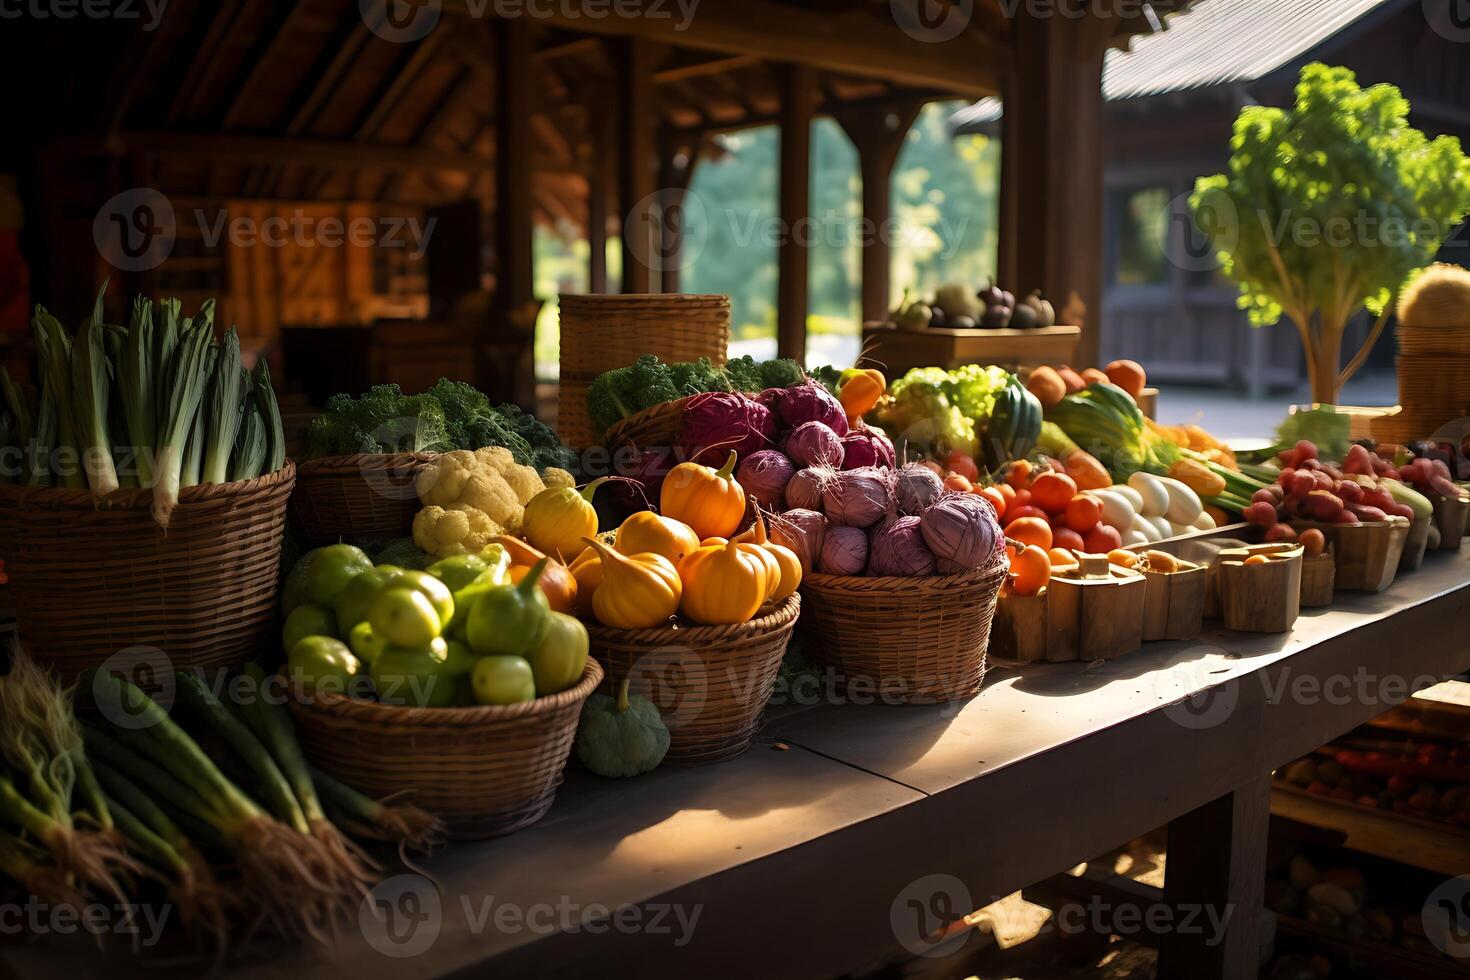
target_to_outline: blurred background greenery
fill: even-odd
[[[946,118],[964,103],[946,102],[927,105],[910,130],[892,178],[893,241],[892,294],[895,304],[906,287],[929,294],[941,281],[958,280],[979,285],[996,269],[1000,142],[981,135],[951,138]],[[777,222],[779,134],[770,126],[722,136],[723,157],[699,162],[690,189],[699,204],[688,208],[685,260],[680,287],[689,293],[723,293],[732,296],[732,356],[775,357],[776,250],[782,233]],[[859,244],[865,231],[861,222],[861,183],[856,152],[839,125],[825,117],[814,124],[811,249],[809,267],[808,365],[850,364],[860,348]],[[586,291],[588,243],[575,231],[537,227],[535,262],[536,294],[547,301],[538,323],[535,350],[538,378],[556,378],[559,352],[556,294]],[[612,240],[608,255],[609,281],[619,280],[620,251]]]

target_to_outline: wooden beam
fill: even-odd
[[[811,149],[816,87],[815,72],[808,65],[785,64],[774,67],[781,92],[779,187],[779,214],[783,233],[778,248],[777,340],[779,356],[805,362],[809,261],[808,246],[794,232],[808,221],[810,214]]]
[[[495,86],[495,135],[496,141],[494,247],[497,273],[491,311],[480,343],[476,345],[476,379],[485,390],[506,393],[510,400],[526,409],[534,408],[534,368],[530,356],[534,334],[533,213],[532,168],[529,150],[532,139],[531,119],[535,111],[531,26],[524,17],[497,21],[494,30],[498,71]]]
[[[1001,250],[1015,249],[1014,270],[1001,285],[1019,295],[1040,287],[1057,309],[1059,322],[1082,325],[1076,367],[1094,366],[1098,359],[1102,280],[1102,230],[1103,190],[1102,129],[1106,121],[1100,85],[1107,34],[1091,21],[1078,23],[1069,18],[1021,14],[1013,22],[1015,76],[1003,116],[1003,141],[1012,147],[1008,166],[1003,145],[1003,232],[1011,241]],[[1067,159],[1067,167],[1055,166],[1058,159]]]
[[[416,44],[412,52],[382,91],[372,102],[372,106],[355,131],[358,139],[372,138],[397,108],[400,101],[417,80],[422,71],[434,60],[443,41],[449,35],[444,31],[432,31]]]
[[[902,90],[875,98],[846,102],[828,100],[822,101],[814,108],[814,117],[829,116],[835,118],[840,114],[891,111],[893,105],[912,100],[924,103],[949,98],[948,94],[935,90]],[[779,110],[772,112],[754,111],[738,121],[722,121],[714,119],[699,127],[671,127],[666,131],[672,136],[689,139],[712,134],[735,132],[767,125],[779,125],[782,115]]]
[[[317,68],[302,89],[306,94],[291,113],[285,129],[286,134],[293,136],[304,132],[340,84],[370,36],[370,32],[359,14],[354,10],[347,24],[338,38],[328,49],[331,53]]]
[[[308,5],[294,3],[283,6],[274,6],[270,17],[256,34],[256,41],[244,58],[244,63],[249,66],[244,79],[240,83],[223,116],[220,128],[230,130],[238,127],[241,113],[253,102],[254,88],[262,77],[267,76],[271,68],[270,59],[282,40],[290,34],[294,24],[306,16],[314,16]]]
[[[432,149],[451,123],[463,100],[470,97],[476,81],[475,74],[471,68],[465,66],[457,75],[448,88],[438,107],[421,127],[412,142],[414,146]],[[378,198],[384,200],[393,199],[402,187],[404,175],[401,171],[388,177]]]
[[[190,110],[200,96],[205,78],[215,70],[220,47],[229,35],[235,22],[244,9],[243,0],[223,0],[215,8],[203,40],[196,49],[167,112],[165,124],[170,127],[177,125]]]
[[[864,322],[885,320],[889,308],[892,247],[890,223],[891,217],[891,176],[906,136],[925,102],[915,99],[894,106],[890,111],[866,109],[836,112],[835,116],[858,152],[862,186],[862,213],[865,230],[870,230],[872,237],[864,239],[860,248],[862,315]]]
[[[754,55],[715,56],[716,57],[668,67],[654,73],[653,78],[655,84],[665,84],[687,80],[691,78],[722,74],[761,63],[759,58]]]
[[[625,37],[609,43],[609,54],[615,70],[618,136],[617,146],[620,210],[623,215],[622,240],[622,293],[648,293],[654,288],[651,265],[660,248],[658,237],[661,222],[655,199],[654,125],[655,117],[651,79],[654,53],[650,42],[640,37]]]
[[[897,26],[874,17],[863,5],[853,4],[851,10],[811,9],[770,0],[700,0],[696,15],[685,20],[677,8],[662,0],[636,0],[644,9],[596,19],[558,5],[546,5],[541,23],[587,33],[639,38],[676,47],[752,56],[763,60],[799,63],[839,72],[882,78],[903,85],[939,87],[950,94],[977,97],[997,94],[1005,71],[1005,51],[969,29],[948,40],[926,40],[907,34]],[[467,14],[472,0],[448,0],[443,7],[447,13]]]

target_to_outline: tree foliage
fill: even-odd
[[[1409,103],[1395,86],[1383,84],[1361,89],[1352,71],[1315,62],[1303,68],[1291,108],[1247,106],[1235,122],[1228,173],[1201,178],[1190,200],[1198,223],[1217,249],[1225,272],[1240,284],[1240,304],[1255,326],[1272,324],[1284,315],[1295,323],[1306,347],[1314,399],[1330,402],[1362,357],[1339,376],[1340,335],[1349,319],[1365,306],[1380,318],[1366,345],[1376,340],[1396,292],[1414,272],[1426,265],[1470,209],[1470,164],[1455,137],[1443,136],[1432,141],[1408,124]]]

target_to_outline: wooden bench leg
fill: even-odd
[[[1269,774],[1178,818],[1169,825],[1164,900],[1173,911],[1173,928],[1160,939],[1159,980],[1253,980],[1259,972],[1270,792]]]

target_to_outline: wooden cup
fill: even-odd
[[[1466,529],[1467,516],[1470,512],[1470,498],[1462,496],[1450,497],[1436,495],[1431,497],[1434,508],[1434,519],[1440,531],[1439,550],[1458,550]]]
[[[1003,591],[999,597],[993,622],[989,649],[993,656],[1020,663],[1035,663],[1047,660],[1048,614],[1048,589],[1044,587],[1040,593],[1030,596],[1019,596]]]
[[[1105,556],[1078,553],[1078,569],[1054,573],[1049,586],[1047,660],[1081,660],[1110,659],[1137,649],[1142,643],[1146,583],[1141,573],[1108,563]]]
[[[1273,633],[1290,631],[1299,614],[1303,551],[1300,545],[1278,542],[1222,551],[1217,562],[1217,572],[1223,619],[1227,628],[1239,631]],[[1269,560],[1264,563],[1246,564],[1246,560],[1255,555],[1263,555]]]
[[[1322,531],[1335,557],[1335,591],[1381,592],[1393,583],[1410,531],[1410,521],[1396,516],[1384,521],[1365,522],[1355,525],[1329,524],[1313,522],[1293,522],[1296,528],[1315,527]]]
[[[1311,557],[1303,556],[1301,576],[1300,603],[1302,607],[1323,607],[1331,604],[1334,593],[1335,571],[1335,559],[1329,550]]]
[[[1192,639],[1201,633],[1206,604],[1208,570],[1206,566],[1180,560],[1178,570],[1171,572],[1155,571],[1142,564],[1137,569],[1144,577],[1146,584],[1142,638],[1145,642],[1169,639]]]
[[[1422,563],[1427,546],[1430,526],[1432,522],[1432,517],[1418,518],[1411,521],[1397,568],[1401,571],[1411,571],[1418,568]]]

